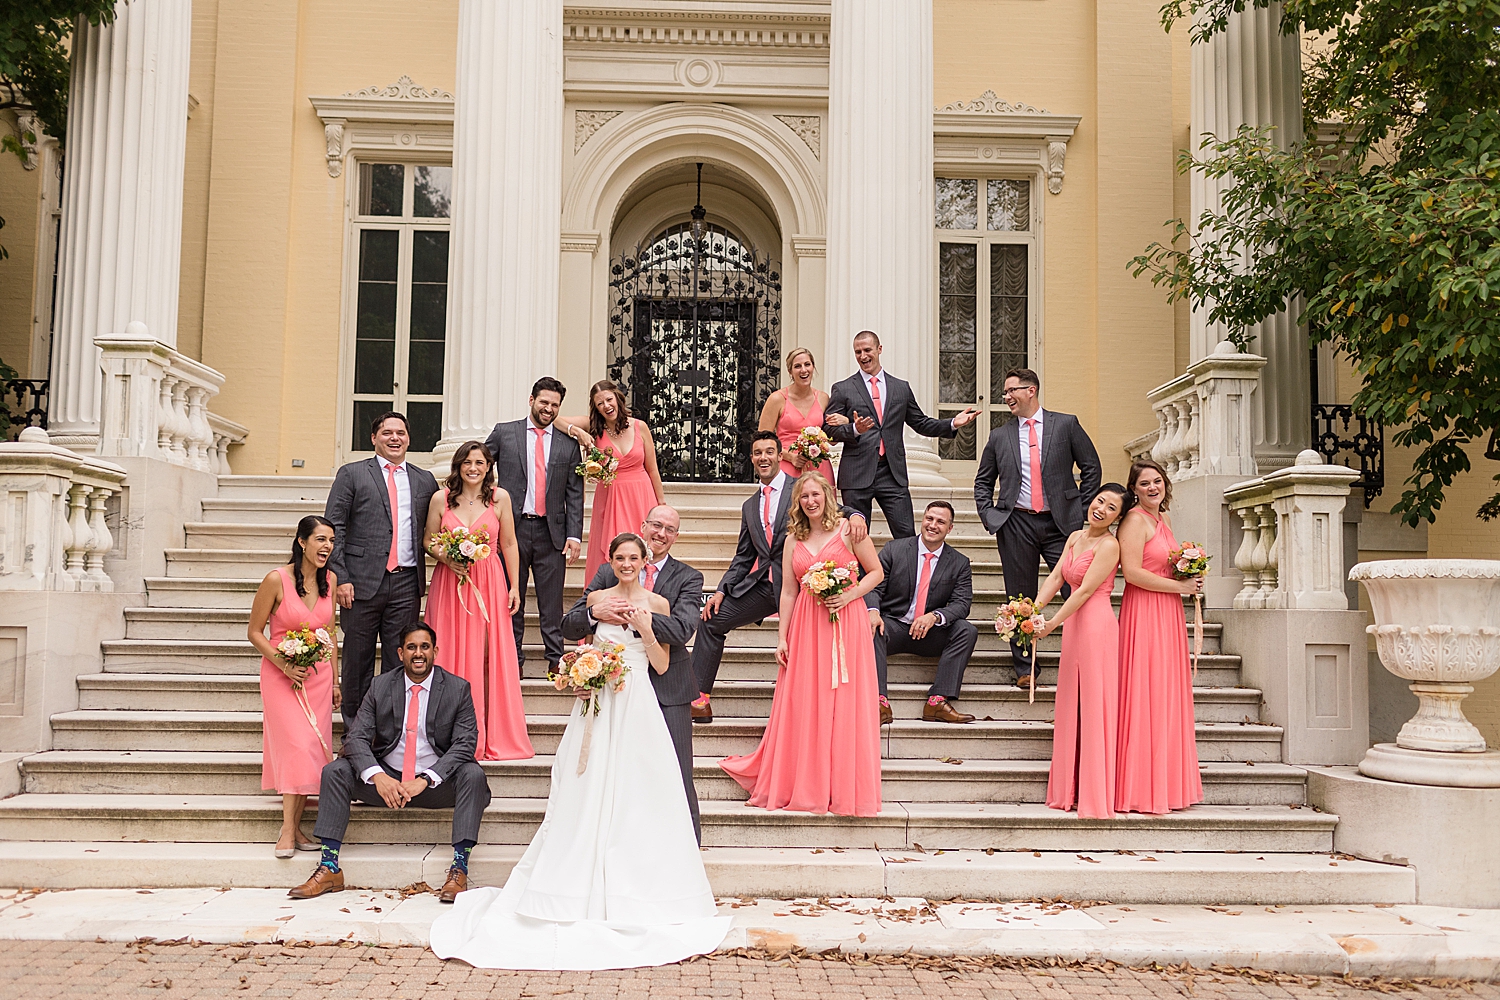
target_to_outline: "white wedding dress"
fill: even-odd
[[[600,695],[600,713],[594,718],[585,773],[576,773],[586,728],[584,701],[574,708],[555,757],[546,813],[538,831],[502,889],[478,888],[461,893],[450,911],[433,922],[430,947],[441,959],[458,958],[476,967],[524,970],[593,970],[665,965],[714,950],[727,934],[733,918],[718,916],[693,829],[675,751],[648,675],[650,666],[640,637],[622,626],[599,624],[597,639],[624,644],[629,673],[619,693],[607,688]]]

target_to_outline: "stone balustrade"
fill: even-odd
[[[1254,456],[1254,411],[1250,399],[1266,361],[1264,357],[1239,353],[1232,343],[1224,341],[1211,354],[1190,366],[1183,375],[1153,390],[1147,395],[1159,424],[1148,454],[1166,469],[1173,482],[1213,475],[1242,476],[1257,474]]]
[[[35,427],[23,430],[18,441],[0,445],[0,591],[112,592],[115,586],[103,565],[115,543],[107,522],[106,505],[121,492],[127,470],[93,456],[82,456],[51,444],[46,431]]]
[[[152,338],[142,322],[129,323],[123,336],[96,337],[104,374],[99,453],[104,456],[148,457],[207,472],[228,473],[228,448],[245,440],[246,428],[210,414],[207,408],[222,386],[225,376]]]
[[[1327,465],[1319,454],[1309,449],[1299,454],[1293,466],[1229,487],[1223,494],[1226,507],[1242,521],[1242,538],[1233,560],[1244,581],[1231,606],[1237,609],[1313,609],[1346,610],[1349,605],[1344,583],[1344,509],[1351,485],[1360,474],[1343,466]]]

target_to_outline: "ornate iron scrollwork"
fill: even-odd
[[[781,280],[778,266],[724,229],[703,223],[704,211],[698,205],[692,222],[673,226],[648,243],[611,261],[607,374],[626,390],[632,411],[652,427],[662,479],[676,481],[739,482],[750,481],[749,443],[765,401],[779,385],[780,356]]]
[[[13,441],[22,429],[31,426],[46,428],[48,424],[49,380],[9,379],[0,381],[0,440]]]
[[[1383,424],[1355,411],[1349,404],[1314,404],[1312,408],[1312,426],[1313,446],[1329,464],[1339,464],[1352,469],[1357,458],[1361,477],[1352,486],[1364,489],[1366,507],[1382,492],[1384,484]]]

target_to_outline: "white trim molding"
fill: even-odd
[[[934,156],[938,168],[1021,168],[1038,171],[1046,179],[1048,190],[1055,195],[1062,191],[1067,146],[1081,121],[1081,116],[1056,115],[1030,105],[1004,102],[990,89],[972,101],[955,101],[934,111]]]
[[[308,97],[324,126],[328,172],[331,179],[341,176],[345,161],[352,154],[400,154],[405,157],[427,153],[451,156],[453,145],[453,95],[447,91],[419,86],[409,76],[403,75],[394,83],[384,86],[372,86],[338,96],[314,96]]]

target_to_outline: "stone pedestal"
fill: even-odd
[[[937,362],[933,221],[933,45],[931,0],[834,0],[831,12],[828,157],[827,320],[821,364],[830,383],[852,370],[852,339],[866,328],[882,336],[884,368],[908,382],[924,411],[936,414]],[[947,486],[933,441],[907,433],[908,475],[913,486]]]
[[[1500,907],[1500,854],[1495,851],[1495,831],[1500,828],[1500,789],[1451,788],[1377,780],[1361,774],[1351,767],[1308,768],[1308,800],[1311,805],[1340,817],[1334,835],[1334,850],[1369,860],[1414,866],[1417,874],[1417,903],[1437,906]]]
[[[122,334],[130,321],[142,322],[153,338],[169,346],[176,345],[191,32],[191,0],[137,0],[117,4],[115,23],[104,27],[80,23],[72,39],[72,69],[52,360],[49,429],[53,442],[77,451],[94,452],[99,439],[101,373],[96,338]]]
[[[468,439],[485,440],[496,422],[523,416],[532,384],[539,376],[556,375],[560,276],[562,149],[563,137],[563,0],[460,0],[454,130],[449,332],[444,385],[443,430],[433,458],[444,469],[457,446]],[[587,387],[571,386],[580,396]]]

